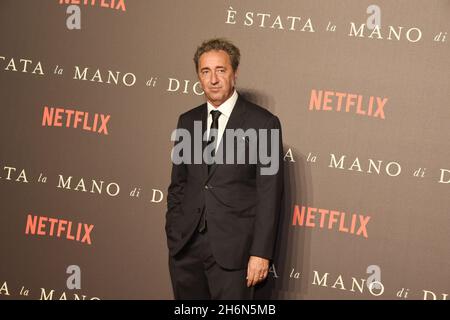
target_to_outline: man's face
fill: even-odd
[[[199,59],[198,68],[198,76],[202,87],[205,93],[206,98],[216,107],[220,106],[224,102],[233,94],[237,72],[234,73],[229,55],[224,50],[213,50],[202,54]]]

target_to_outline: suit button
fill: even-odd
[[[207,185],[206,184],[204,188],[206,189],[209,189],[209,186]]]

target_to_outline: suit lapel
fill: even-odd
[[[203,137],[205,137],[207,130],[207,122],[208,110],[206,102],[203,107],[201,109],[202,132],[202,160],[203,158],[203,151],[205,150],[207,143],[207,139],[204,140]],[[204,180],[206,180],[208,176],[208,169],[206,164],[203,160],[202,162],[202,166],[201,167]]]

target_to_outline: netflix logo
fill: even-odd
[[[292,218],[292,226],[326,229],[331,230],[335,230],[339,232],[353,234],[361,237],[368,238],[368,224],[371,217],[369,216],[355,213],[351,214],[348,213],[330,209],[317,208],[295,205],[294,208]]]
[[[107,126],[110,119],[110,115],[98,114],[97,113],[91,114],[83,111],[51,107],[45,106],[43,111],[42,122],[42,126],[62,127],[80,129],[101,134],[108,135],[108,128]]]
[[[91,235],[94,225],[79,222],[75,223],[71,221],[55,218],[53,218],[28,214],[26,223],[25,234],[62,238],[69,240],[80,242],[87,245],[92,245]]]
[[[81,5],[94,7],[94,6],[102,8],[119,10],[124,11],[126,11],[126,5],[125,0],[59,0],[59,4],[62,5]]]
[[[327,111],[342,112],[386,120],[385,112],[385,109],[388,98],[373,96],[366,97],[360,94],[311,89],[309,108],[309,111]]]

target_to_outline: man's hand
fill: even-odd
[[[255,256],[250,256],[249,263],[248,261],[247,276],[247,287],[253,286],[261,282],[267,277],[269,268],[269,260],[267,259]]]

